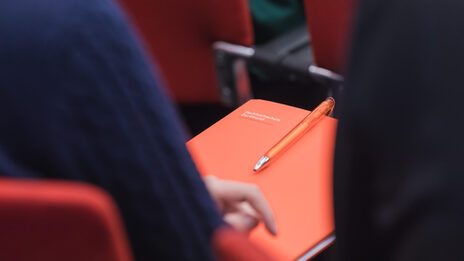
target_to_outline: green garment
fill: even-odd
[[[305,18],[303,4],[301,0],[249,0],[250,7],[253,19],[255,34],[255,42],[258,44],[264,43],[304,22]]]

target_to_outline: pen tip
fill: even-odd
[[[262,156],[264,157],[261,157],[259,161],[256,164],[253,170],[256,172],[262,168],[270,159],[270,158],[266,156]]]

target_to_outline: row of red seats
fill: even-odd
[[[175,101],[179,103],[221,103],[214,62],[213,43],[220,41],[248,47],[253,47],[253,29],[247,0],[224,1],[202,0],[195,1],[185,0],[122,0],[122,4],[144,40],[147,48],[156,60],[162,75]],[[307,20],[312,40],[313,51],[317,65],[337,73],[341,73],[344,63],[355,0],[305,0]]]

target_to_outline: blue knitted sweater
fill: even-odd
[[[172,104],[167,100],[154,75],[151,67],[118,7],[109,0],[16,0],[0,2],[0,175],[24,178],[47,178],[86,181],[102,187],[112,195],[120,207],[137,260],[212,260],[210,237],[214,229],[222,224],[222,220],[201,179],[185,147],[182,131]]]

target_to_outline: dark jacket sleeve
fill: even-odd
[[[464,2],[451,0],[436,1],[428,0],[366,0],[362,2],[354,38],[351,59],[344,96],[337,140],[334,184],[337,240],[340,260],[463,260],[462,237],[464,233],[464,210],[462,206],[464,199],[463,157],[464,153],[464,126],[460,119],[464,110],[462,104],[464,76],[464,35],[462,31]]]
[[[213,230],[222,224],[222,220],[199,175],[186,149],[176,113],[154,77],[152,69],[122,14],[111,0],[19,0],[0,2],[0,175],[16,177],[66,179],[84,181],[98,185],[110,192],[120,207],[137,260],[208,260],[213,258],[209,240]]]

